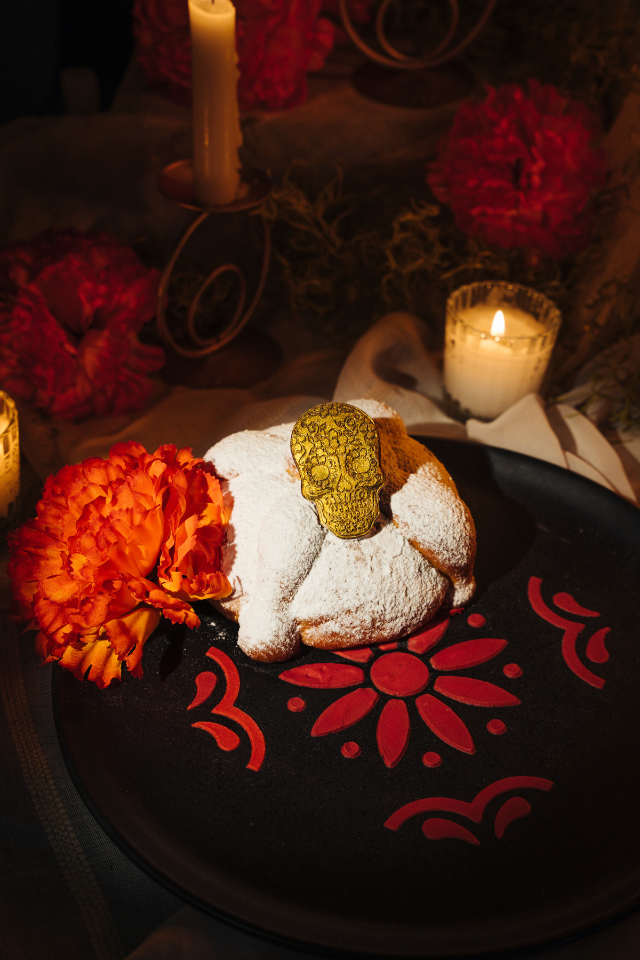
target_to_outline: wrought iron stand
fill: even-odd
[[[261,297],[268,273],[271,247],[269,225],[263,217],[263,245],[262,262],[258,282],[252,300],[245,309],[247,286],[243,272],[236,264],[228,263],[215,267],[199,286],[189,306],[187,317],[187,332],[193,347],[186,347],[176,341],[169,328],[167,313],[169,286],[176,262],[189,239],[210,215],[245,212],[258,206],[271,190],[271,181],[264,172],[243,167],[240,178],[244,188],[243,196],[224,206],[203,208],[194,197],[194,186],[192,160],[182,160],[171,164],[162,171],[158,179],[158,189],[166,198],[198,213],[184,232],[162,273],[158,291],[157,312],[157,327],[161,339],[179,355],[193,359],[205,357],[219,350],[236,337],[252,316]],[[196,315],[203,295],[211,283],[225,273],[235,274],[239,284],[238,300],[234,315],[225,328],[213,337],[204,338],[196,331]]]

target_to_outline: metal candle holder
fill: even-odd
[[[401,70],[415,70],[440,66],[460,54],[475,38],[484,26],[495,6],[497,0],[488,0],[480,18],[468,34],[451,49],[447,50],[454,38],[459,22],[459,9],[458,0],[448,0],[451,14],[451,23],[445,37],[431,52],[421,57],[410,57],[393,47],[385,33],[384,21],[388,9],[395,0],[382,0],[375,17],[375,31],[378,44],[385,53],[381,53],[370,46],[359,36],[350,18],[347,5],[348,0],[339,0],[339,10],[343,26],[352,43],[371,60],[380,65]]]
[[[263,217],[263,253],[259,280],[252,300],[245,311],[246,284],[243,272],[236,264],[228,263],[215,267],[200,285],[190,303],[187,318],[187,331],[194,347],[186,347],[177,343],[170,332],[166,316],[170,279],[179,256],[189,239],[206,219],[217,214],[240,213],[256,208],[270,192],[272,182],[264,172],[251,168],[241,168],[241,180],[244,190],[243,195],[228,204],[204,208],[195,198],[192,160],[179,160],[165,167],[158,177],[157,185],[163,196],[187,209],[197,211],[198,215],[186,228],[162,273],[158,290],[157,311],[157,328],[161,339],[179,355],[192,359],[204,357],[218,351],[238,335],[252,316],[262,295],[268,273],[271,243],[269,225]],[[236,309],[233,318],[221,332],[210,338],[202,338],[195,329],[196,314],[203,295],[211,283],[218,277],[229,272],[237,277],[240,287]]]

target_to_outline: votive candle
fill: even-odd
[[[560,313],[554,304],[540,293],[519,285],[496,282],[485,282],[467,285],[454,292],[448,300],[445,336],[444,371],[444,384],[447,397],[457,413],[464,418],[471,416],[487,420],[493,419],[526,394],[538,391],[544,378],[561,321]]]

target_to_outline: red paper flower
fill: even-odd
[[[85,674],[102,688],[120,676],[123,659],[134,676],[142,676],[141,660],[144,645],[162,615],[195,629],[200,623],[188,600],[226,596],[231,588],[221,571],[220,554],[225,522],[220,485],[210,464],[192,457],[190,450],[166,444],[150,456],[139,443],[131,442],[114,445],[108,460],[94,458],[64,469],[46,481],[42,500],[37,504],[37,516],[9,535],[11,555],[8,571],[13,586],[13,619],[28,621],[28,628],[39,630],[35,645],[43,661],[58,661],[82,680]]]
[[[605,185],[605,159],[602,150],[595,145],[599,132],[597,118],[584,104],[561,97],[552,85],[542,86],[535,80],[529,80],[529,96],[517,85],[508,85],[496,90],[490,88],[484,104],[466,103],[459,108],[451,131],[441,143],[437,160],[429,166],[427,179],[436,198],[452,208],[458,226],[468,234],[500,247],[525,247],[533,253],[561,257],[580,250],[589,242],[591,225],[589,199]]]
[[[280,674],[280,679],[296,686],[327,689],[356,688],[329,704],[315,721],[310,735],[317,737],[344,731],[364,718],[385,695],[376,730],[377,746],[386,766],[393,767],[402,759],[410,739],[411,723],[407,700],[411,697],[418,715],[433,734],[446,744],[464,753],[474,754],[475,746],[470,731],[455,711],[441,698],[479,707],[506,707],[518,705],[521,701],[511,693],[492,683],[466,676],[440,676],[436,674],[472,668],[493,659],[508,645],[505,639],[483,638],[453,644],[430,657],[429,666],[420,657],[437,644],[447,629],[449,614],[442,614],[423,631],[409,638],[406,651],[397,650],[398,643],[384,644],[376,648],[362,647],[337,654],[355,663],[321,662],[294,667]],[[438,754],[426,753],[427,766],[440,761]],[[502,732],[506,727],[502,723],[494,732]],[[370,662],[369,677],[364,667]]]
[[[321,0],[236,0],[237,20],[237,44],[240,73],[238,94],[240,110],[291,108],[305,101],[307,92],[306,73],[321,69],[334,44],[335,27],[327,18],[320,16]],[[188,0],[134,0],[134,33],[136,40],[136,54],[150,82],[164,86],[172,97],[182,103],[189,99],[191,82]]]
[[[165,363],[162,348],[142,345],[137,338],[138,330],[154,315],[159,271],[145,269],[132,251],[103,234],[85,235],[73,230],[49,231],[32,241],[0,251],[0,383],[11,395],[23,398],[53,417],[76,419],[94,414],[106,417],[140,410],[153,387],[147,375],[156,371]]]

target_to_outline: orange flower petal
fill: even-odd
[[[68,647],[59,661],[60,665],[72,671],[79,680],[84,680],[85,674],[103,690],[114,679],[121,679],[121,663],[107,638],[87,643],[79,650]]]
[[[162,615],[195,629],[200,622],[187,600],[227,596],[231,587],[222,572],[220,550],[224,539],[226,522],[220,485],[212,466],[192,456],[190,449],[166,445],[149,455],[139,443],[115,444],[108,460],[92,458],[79,465],[68,466],[46,481],[42,500],[36,507],[37,516],[11,535],[11,558],[9,572],[13,583],[13,618],[27,620],[39,630],[37,649],[44,660],[58,659],[81,678],[86,673],[103,686],[120,673],[118,662],[125,659],[134,675],[140,675],[143,645]]]
[[[108,622],[104,625],[104,631],[120,660],[125,659],[129,666],[129,658],[133,656],[134,648],[138,655],[133,662],[136,667],[142,656],[142,649],[147,640],[160,621],[161,615],[160,611],[151,607],[143,606],[137,608],[124,616]]]

